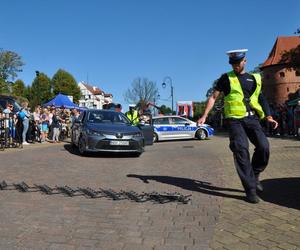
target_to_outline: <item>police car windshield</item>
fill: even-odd
[[[87,121],[91,123],[114,123],[130,125],[131,124],[130,121],[126,118],[124,114],[117,112],[112,111],[108,111],[94,110],[96,111],[91,111],[89,112]]]

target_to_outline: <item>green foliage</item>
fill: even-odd
[[[214,90],[215,85],[216,86],[218,79],[216,80],[212,83],[212,87],[207,90],[206,96],[207,98],[211,96]]]
[[[194,111],[193,109],[194,115],[193,120],[196,119],[197,119],[203,114],[205,109],[206,101],[201,101],[203,102],[194,102],[193,105],[194,105],[193,107]]]
[[[0,78],[1,78],[5,81],[9,81],[7,80],[11,79],[13,80],[16,76],[17,78],[17,72],[21,72],[22,70],[21,68],[24,64],[20,56],[16,53],[12,51],[6,51],[2,49],[0,49]]]
[[[283,53],[280,62],[282,63],[286,63],[288,66],[288,68],[296,70],[300,70],[300,45],[297,46],[297,47]]]
[[[24,92],[24,97],[28,99],[29,100],[31,100],[31,86],[26,86]]]
[[[53,76],[51,81],[51,85],[53,89],[53,92],[56,96],[59,92],[60,93],[73,96],[73,99],[75,103],[79,103],[79,101],[81,94],[80,89],[75,79],[71,74],[66,71],[62,69],[59,69]]]
[[[53,96],[51,92],[51,88],[50,81],[49,77],[43,73],[39,73],[35,78],[30,89],[30,93],[29,94],[27,93],[29,98],[28,98],[30,102],[30,106],[33,108],[40,104],[44,103],[52,98]]]
[[[225,94],[221,93],[220,94],[216,100],[213,108],[210,113],[210,116],[214,116],[216,113],[223,112],[224,100],[224,95]],[[212,83],[212,87],[207,91],[206,97],[208,98],[211,96],[218,81],[218,79]],[[198,113],[202,115],[204,113],[206,102],[201,102],[201,107],[199,110],[200,112]],[[253,71],[253,73],[258,73],[259,69],[257,66]],[[194,112],[196,118],[197,116],[197,115],[195,111]]]
[[[12,94],[15,96],[25,97],[25,88],[26,90],[24,82],[21,80],[19,79],[15,81],[16,82],[12,84]]]
[[[1,78],[0,79],[0,94],[10,94],[9,84],[4,80]]]
[[[171,108],[166,106],[167,105],[162,105],[160,108],[160,113],[164,115],[171,114],[172,114],[172,112]]]
[[[131,89],[127,89],[127,90],[124,95],[124,98],[127,103],[138,104],[136,103],[146,104],[153,101],[158,95],[158,89],[155,82],[151,81],[150,81],[146,78],[136,78],[132,83],[132,85]]]

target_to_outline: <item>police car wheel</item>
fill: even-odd
[[[153,135],[153,142],[158,142],[158,136],[155,132]]]
[[[206,130],[201,129],[197,130],[196,134],[196,138],[200,140],[202,140],[206,139],[207,135],[206,137],[206,132],[204,131]]]

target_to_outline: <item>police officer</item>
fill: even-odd
[[[134,104],[130,104],[129,107],[129,111],[127,112],[126,113],[127,118],[131,121],[134,126],[138,125],[139,123],[139,119],[137,110],[135,110],[135,106]]]
[[[228,121],[229,126],[230,148],[233,154],[235,165],[239,176],[246,193],[246,200],[251,203],[259,203],[257,191],[263,191],[263,187],[259,180],[259,175],[267,166],[269,159],[269,143],[260,124],[260,120],[265,119],[272,124],[274,129],[277,128],[278,124],[271,115],[269,106],[261,91],[261,85],[262,83],[260,74],[250,74],[245,71],[246,60],[245,56],[247,49],[236,50],[228,51],[229,61],[233,70],[221,76],[217,82],[212,95],[208,99],[203,116],[198,119],[198,124],[204,124],[209,112],[213,107],[216,100],[221,91],[224,93],[224,113],[225,117]],[[255,147],[254,153],[250,161],[248,138]]]

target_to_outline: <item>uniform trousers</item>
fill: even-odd
[[[264,133],[257,116],[253,115],[252,116],[248,116],[241,119],[228,119],[229,125],[230,148],[233,153],[234,160],[237,171],[245,191],[256,189],[256,179],[259,175],[266,167],[268,163],[270,151],[269,150],[269,143]],[[250,159],[249,146],[248,138],[255,147],[252,159]]]

